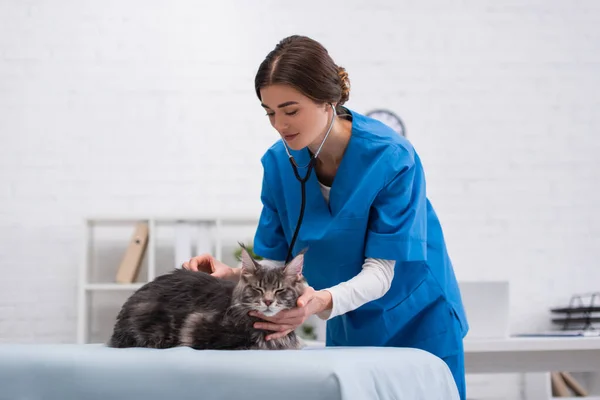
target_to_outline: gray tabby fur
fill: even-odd
[[[307,283],[302,275],[304,250],[283,268],[268,267],[253,259],[242,244],[242,273],[238,283],[214,277],[206,273],[177,269],[170,273],[158,277],[137,290],[124,304],[117,317],[112,336],[107,345],[116,348],[135,347],[164,348],[187,346],[196,349],[218,349],[229,350],[252,349],[298,349],[301,343],[293,331],[283,338],[265,341],[265,335],[274,332],[255,329],[253,325],[259,318],[248,316],[250,310],[259,311],[268,316],[276,315],[279,311],[295,307],[297,299],[304,291]]]

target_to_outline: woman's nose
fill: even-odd
[[[274,126],[277,131],[281,134],[283,134],[287,128],[287,124],[282,121],[281,119],[277,119],[274,123]]]

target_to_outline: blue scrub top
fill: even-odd
[[[382,298],[370,302],[357,309],[327,321],[327,346],[387,346],[420,348],[442,357],[449,356],[460,351],[463,338],[469,330],[452,264],[448,255],[440,222],[426,194],[425,177],[420,159],[409,142],[390,128],[376,120],[349,110],[352,117],[352,134],[331,188],[329,205],[322,194],[315,171],[306,183],[306,205],[304,217],[294,249],[294,254],[307,247],[303,272],[309,284],[316,290],[324,289],[348,280],[360,273],[366,257],[396,260],[393,282],[390,289]],[[301,184],[297,181],[282,142],[278,140],[261,158],[264,171],[261,199],[263,206],[254,240],[254,250],[257,255],[274,260],[284,260],[296,226],[301,205]],[[307,148],[299,151],[289,150],[299,166],[307,165],[310,158]],[[299,168],[300,176],[305,176],[308,168]]]

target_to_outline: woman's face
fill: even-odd
[[[291,149],[300,150],[312,144],[320,144],[330,121],[332,111],[328,104],[318,104],[295,89],[287,85],[274,84],[261,89],[262,105],[266,112],[272,125]]]

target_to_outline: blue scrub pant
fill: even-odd
[[[466,400],[466,381],[465,377],[464,356],[464,350],[462,344],[461,344],[459,352],[454,355],[443,358],[442,359],[448,366],[452,374],[458,389],[459,395],[461,400]]]

